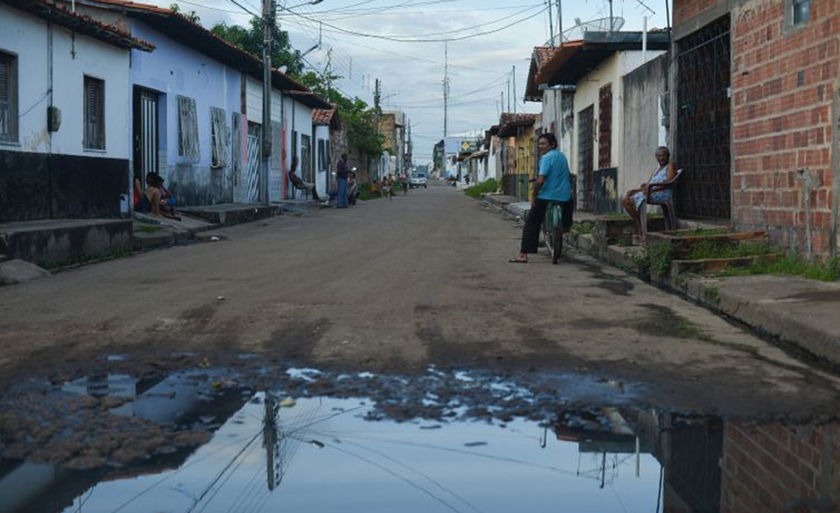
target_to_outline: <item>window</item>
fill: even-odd
[[[84,139],[83,144],[86,149],[105,150],[105,119],[104,114],[105,102],[105,82],[95,78],[84,76]]]
[[[190,160],[196,162],[200,159],[199,148],[197,111],[195,99],[182,96],[178,96],[178,133],[179,137],[178,152],[179,156],[185,157]]]
[[[17,57],[0,52],[0,142],[17,142],[18,137],[17,132],[17,123],[18,119],[17,106]]]
[[[811,0],[791,0],[792,12],[792,20],[794,25],[804,24],[810,19],[811,9]]]
[[[226,121],[226,112],[222,109],[213,107],[211,110],[211,167],[216,168],[225,168],[228,164],[228,157],[230,150],[229,139],[229,132]]]

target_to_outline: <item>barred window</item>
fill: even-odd
[[[230,146],[230,132],[227,125],[226,118],[226,112],[222,109],[213,107],[211,110],[211,167],[216,168],[226,168],[229,162]]]
[[[84,78],[84,125],[83,144],[86,149],[105,150],[105,81],[86,76]]]
[[[793,11],[792,14],[793,24],[796,25],[806,23],[810,19],[811,9],[811,0],[792,0],[792,7]]]
[[[197,113],[196,103],[194,99],[182,96],[178,96],[178,132],[179,138],[178,151],[178,155],[194,161],[200,160]]]
[[[0,141],[9,142],[17,142],[18,137],[17,130],[18,113],[17,110],[17,60],[16,56],[0,52]]]

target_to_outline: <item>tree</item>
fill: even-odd
[[[348,98],[330,85],[343,78],[333,73],[326,74],[305,69],[305,63],[300,53],[291,46],[288,33],[278,29],[275,33],[275,43],[271,58],[273,67],[279,68],[285,65],[287,74],[336,107],[346,130],[350,149],[372,157],[381,155],[384,138],[378,135],[374,122],[375,116],[374,110],[359,98]],[[263,25],[261,19],[253,17],[248,27],[227,24],[223,22],[215,25],[210,31],[215,35],[261,59],[263,47]]]
[[[170,9],[174,12],[180,14],[185,17],[190,21],[197,24],[200,24],[200,18],[198,14],[193,10],[189,12],[183,11],[177,3],[171,3]]]
[[[253,17],[248,28],[237,25],[229,25],[224,22],[218,23],[210,31],[215,35],[259,58],[262,59],[264,36],[262,19]],[[287,67],[287,74],[296,77],[304,75],[304,63],[299,52],[291,47],[288,31],[276,30],[274,36],[274,44],[271,59],[273,68]]]

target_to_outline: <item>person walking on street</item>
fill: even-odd
[[[404,171],[399,175],[399,179],[404,192],[404,195],[408,195],[409,185],[408,177],[405,171]]]
[[[515,258],[510,260],[511,263],[528,263],[528,255],[537,253],[539,242],[540,232],[547,208],[551,202],[557,202],[561,204],[563,225],[563,231],[567,230],[571,226],[573,211],[573,205],[570,176],[570,171],[567,159],[563,153],[557,149],[558,144],[555,136],[551,133],[541,134],[538,143],[538,147],[541,154],[538,177],[536,183],[531,207],[523,229],[520,253]]]
[[[339,162],[338,162],[336,174],[338,186],[338,203],[337,208],[348,208],[348,178],[349,172],[347,160],[348,158],[347,154],[343,153]]]

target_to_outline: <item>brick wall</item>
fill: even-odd
[[[838,76],[838,24],[840,20],[840,3],[836,0],[813,0],[811,20],[801,28],[786,29],[784,0],[753,0],[736,9],[732,15],[733,74],[732,78],[733,124],[733,223],[740,228],[767,229],[776,243],[803,253],[810,246],[815,254],[827,254],[831,204],[831,103]],[[811,235],[807,233],[806,207],[810,201]],[[810,195],[806,194],[806,177],[813,185]]]
[[[840,429],[836,426],[797,428],[774,425],[746,427],[730,422],[725,426],[721,502],[721,513],[763,512],[768,513],[808,513],[820,511],[837,511],[838,484],[838,472],[840,468]]]
[[[732,173],[732,223],[738,229],[768,230],[774,242],[784,248],[820,256],[828,255],[832,193],[830,104],[838,82],[838,36],[840,32],[840,0],[813,0],[810,20],[802,27],[787,28],[785,17],[786,0],[744,0],[731,11],[732,35],[732,151],[734,159]],[[688,21],[703,11],[726,0],[674,0],[675,26]],[[807,181],[812,185],[808,194]]]
[[[686,22],[698,14],[715,5],[726,0],[674,0],[673,5],[673,21],[674,25]]]

